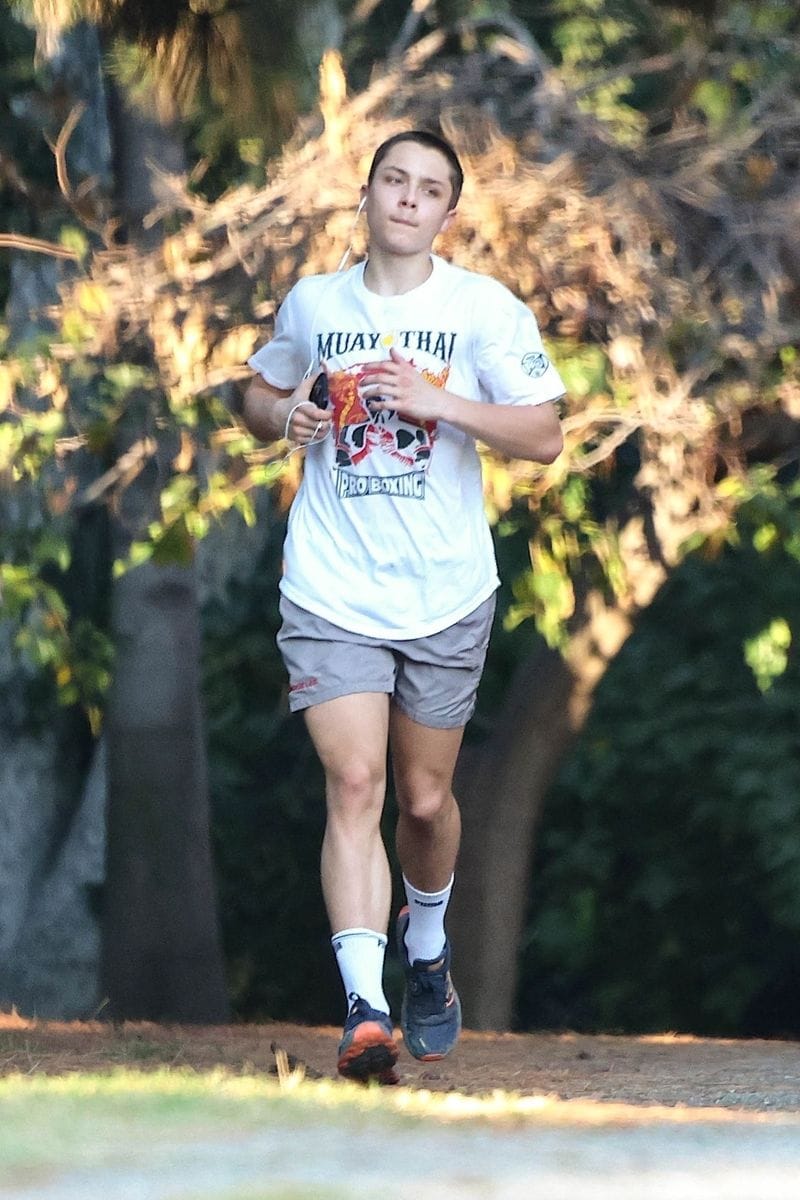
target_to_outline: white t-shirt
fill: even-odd
[[[292,505],[284,551],[283,593],[296,604],[350,631],[376,637],[411,639],[435,633],[460,620],[491,595],[499,584],[490,530],[484,513],[480,463],[473,438],[443,421],[417,425],[387,411],[372,415],[359,394],[359,375],[367,364],[386,358],[392,345],[433,383],[461,397],[496,404],[538,404],[558,398],[566,389],[544,351],[537,324],[529,309],[497,281],[457,267],[434,255],[430,278],[410,292],[385,298],[366,289],[363,262],[339,274],[304,277],[293,287],[278,312],[274,338],[247,361],[273,387],[292,390],[307,372],[326,363],[334,414],[332,434],[307,449],[303,481]]]

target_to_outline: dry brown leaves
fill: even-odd
[[[94,316],[97,352],[114,354],[125,340],[145,340],[172,395],[185,398],[247,374],[243,364],[253,347],[268,336],[276,308],[298,275],[334,270],[352,234],[355,256],[364,253],[363,228],[353,229],[354,208],[376,144],[400,128],[439,124],[464,159],[467,179],[457,221],[438,248],[463,266],[499,277],[529,304],[557,352],[568,358],[580,345],[601,346],[608,362],[606,387],[571,397],[565,428],[569,452],[546,478],[552,484],[569,469],[591,470],[638,429],[643,459],[640,485],[651,497],[662,559],[673,562],[687,533],[717,525],[728,516],[712,485],[723,442],[728,470],[737,467],[736,422],[741,409],[768,402],[757,393],[764,363],[797,334],[798,274],[791,259],[800,195],[790,161],[778,147],[796,145],[800,119],[789,95],[766,96],[748,129],[715,140],[699,123],[623,151],[614,144],[538,56],[508,37],[494,48],[451,63],[437,56],[436,41],[418,43],[376,75],[369,89],[349,99],[337,56],[329,52],[322,65],[320,113],[307,120],[259,190],[240,187],[208,206],[189,195],[184,180],[164,178],[159,216],[181,213],[181,226],[143,259],[132,248],[110,248],[95,255],[90,274],[108,300]]]

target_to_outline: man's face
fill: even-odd
[[[404,141],[393,146],[380,163],[365,193],[367,199],[366,210],[371,246],[395,254],[405,256],[429,251],[436,236],[448,227],[453,217],[451,206],[452,185],[448,161],[438,150],[410,141]]]

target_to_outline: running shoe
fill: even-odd
[[[367,1084],[372,1078],[383,1084],[394,1084],[398,1082],[394,1067],[398,1052],[389,1015],[373,1008],[361,997],[354,995],[350,997],[352,1004],[346,1020],[338,1052],[338,1071],[343,1077]]]
[[[446,940],[442,955],[434,960],[416,960],[410,964],[405,943],[405,934],[409,919],[409,907],[403,907],[398,916],[396,930],[397,947],[406,978],[406,984],[401,1011],[401,1027],[405,1044],[411,1054],[419,1060],[428,1062],[441,1059],[451,1051],[457,1042],[461,1028],[461,1005],[450,976],[450,947]]]

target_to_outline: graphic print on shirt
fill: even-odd
[[[450,371],[449,360],[452,355],[456,335],[419,331],[404,331],[396,334],[374,334],[348,333],[319,335],[319,358],[329,364],[328,383],[333,415],[336,492],[340,499],[381,495],[405,499],[424,499],[426,478],[436,440],[436,421],[411,422],[395,412],[372,410],[370,402],[380,397],[361,393],[363,378],[375,369],[376,361],[350,363],[346,367],[331,369],[331,356],[340,361],[351,353],[380,348],[388,351],[395,344],[404,355],[411,350],[410,363],[432,385],[445,388]],[[413,351],[422,352],[432,365],[420,365]]]

